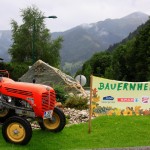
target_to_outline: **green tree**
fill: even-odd
[[[112,72],[113,78],[117,80],[125,80],[127,72],[126,61],[126,52],[127,50],[126,45],[122,45],[124,44],[120,45],[113,51],[112,56],[112,62],[111,66],[112,64],[112,70],[113,68]]]
[[[82,71],[80,72],[84,72],[79,74],[82,74],[86,77],[87,81],[86,85],[90,85],[90,77],[93,73],[93,71],[91,67],[91,64],[89,63],[91,63],[90,60],[87,61],[83,64]]]
[[[100,53],[95,53],[91,59],[90,62],[91,60],[91,67],[93,71],[93,75],[100,76],[100,77],[104,77],[105,71],[105,69],[111,65],[111,56],[109,52],[98,52]]]
[[[87,85],[89,85],[90,81],[90,76],[91,74],[97,76],[104,77],[105,75],[105,73],[106,69],[110,67],[111,63],[111,57],[110,52],[98,52],[100,53],[95,53],[92,57],[83,64],[82,69],[83,70],[78,71],[78,75],[79,73],[85,75],[87,79]]]
[[[130,50],[130,54],[128,58],[128,62],[130,62],[130,63],[129,67],[131,71],[132,69],[132,76],[134,79],[134,81],[146,81],[150,80],[150,48],[150,21],[149,19],[141,29],[135,38],[135,42],[133,43],[133,47],[131,52]]]
[[[12,62],[19,62],[17,63],[24,62],[30,62],[31,64],[39,59],[40,59],[49,64],[55,67],[59,67],[60,63],[60,58],[59,49],[61,48],[61,44],[63,40],[62,37],[58,37],[58,38],[54,40],[52,39],[48,29],[45,27],[44,20],[44,14],[35,6],[31,6],[33,7],[27,7],[26,9],[22,9],[21,11],[21,15],[23,23],[23,24],[19,26],[15,20],[11,20],[12,30],[12,37],[13,43],[10,49],[9,48],[9,52],[12,58]],[[33,50],[33,45],[35,48],[34,52]],[[33,43],[33,39],[34,41],[34,46]]]

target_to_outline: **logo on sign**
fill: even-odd
[[[103,97],[103,100],[114,100],[114,97],[110,96],[105,96],[107,97]]]
[[[134,98],[118,98],[118,102],[134,102]]]
[[[149,97],[147,96],[143,96],[142,99],[142,103],[146,103],[145,104],[149,103]]]
[[[135,98],[134,101],[135,102],[139,102],[140,101],[139,98]]]

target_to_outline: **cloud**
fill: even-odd
[[[1,0],[0,3],[1,8],[0,11],[0,16],[1,20],[0,29],[10,29],[10,19],[14,19],[21,24],[20,9],[24,9],[34,4],[47,16],[51,15],[55,15],[59,18],[52,20],[46,19],[45,21],[47,26],[52,32],[55,31],[63,31],[84,23],[92,23],[100,21],[109,18],[120,18],[125,16],[133,12],[138,11],[144,12],[148,14],[150,14],[150,10],[149,8],[150,4],[150,0],[78,0],[74,1],[70,0],[12,0]]]

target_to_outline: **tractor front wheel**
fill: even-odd
[[[25,119],[18,116],[14,116],[9,118],[4,122],[4,123],[2,127],[2,134],[4,138],[6,141],[7,142],[13,143],[16,144],[26,145],[30,140],[32,136],[32,129],[30,123]]]
[[[53,132],[60,132],[64,127],[66,123],[66,119],[64,114],[63,111],[56,107],[55,107],[53,112],[52,119],[43,119],[41,123],[40,121],[39,124],[41,128],[41,129],[45,130],[46,129]]]

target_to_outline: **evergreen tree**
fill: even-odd
[[[135,42],[133,44],[132,51],[128,52],[130,54],[128,58],[128,61],[130,70],[132,70],[132,76],[134,79],[134,81],[146,81],[150,80],[150,20],[148,20],[143,27],[139,32],[135,38]]]

